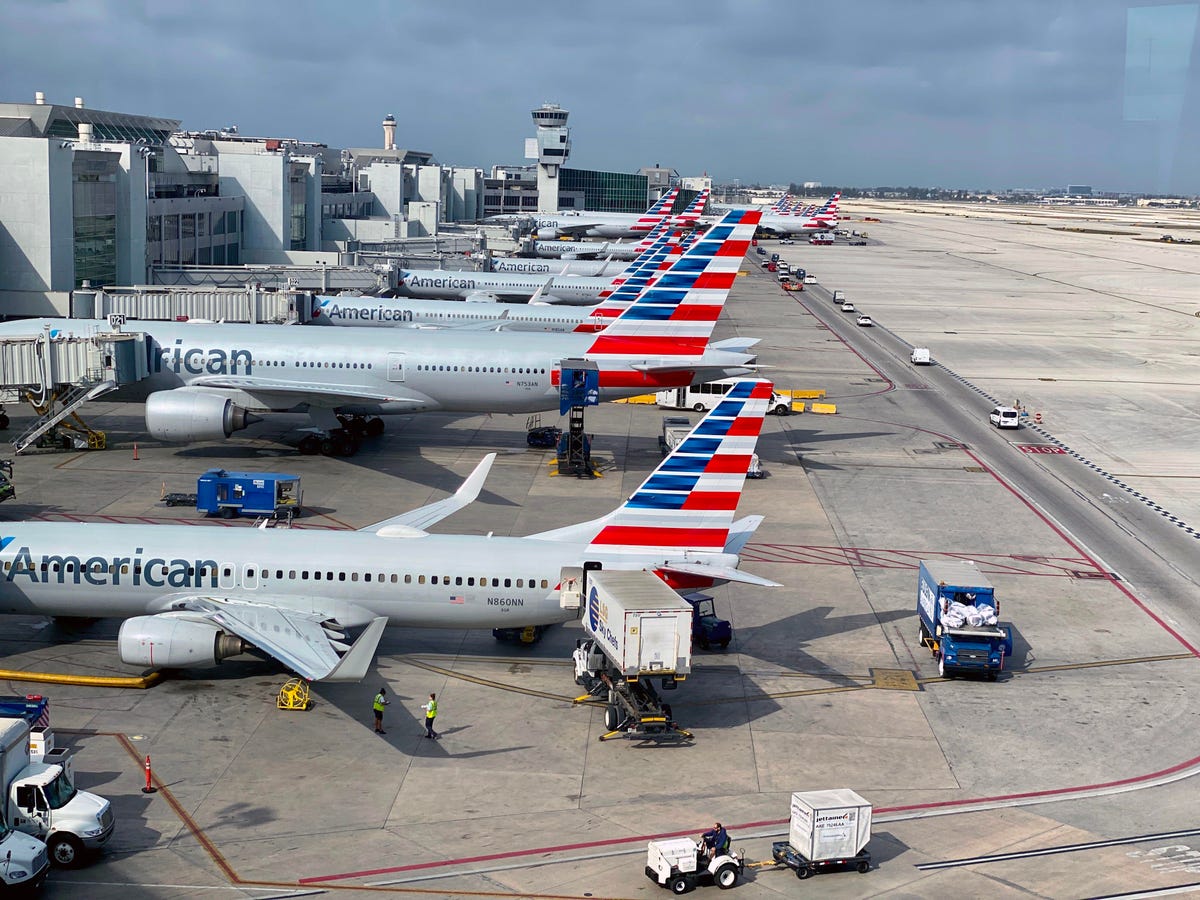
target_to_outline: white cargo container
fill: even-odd
[[[691,606],[654,574],[646,571],[596,571],[588,573],[586,613],[583,618],[584,628],[622,676],[631,680],[643,676],[671,675],[682,681],[690,671],[692,614]]]
[[[851,789],[797,792],[792,794],[789,840],[792,849],[810,861],[854,857],[864,849],[871,837],[872,805]]]

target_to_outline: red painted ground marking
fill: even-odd
[[[751,542],[744,549],[740,559],[757,562],[907,569],[915,570],[922,559],[945,559],[975,562],[983,572],[990,574],[1011,574],[1036,576],[1077,577],[1076,572],[1092,570],[1100,574],[1106,574],[1086,557],[1049,557],[1026,555],[975,554],[968,552],[943,552],[893,549],[770,544]]]

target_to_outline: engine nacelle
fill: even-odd
[[[216,665],[223,659],[246,652],[253,645],[210,624],[190,620],[167,614],[163,615],[134,617],[123,622],[119,630],[118,647],[120,658],[126,664],[145,667],[162,668],[206,667]]]
[[[556,227],[543,227],[536,230],[536,238],[542,240],[555,240],[559,235],[559,229]]]
[[[485,291],[473,291],[464,297],[465,302],[486,303],[495,303],[500,302],[499,298],[496,294]]]
[[[229,399],[218,394],[184,388],[155,392],[148,397],[145,408],[146,425],[150,434],[160,440],[171,442],[186,442],[224,439],[260,420]]]

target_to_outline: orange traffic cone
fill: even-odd
[[[139,457],[138,448],[138,444],[135,442],[133,446],[133,459],[138,461]]]

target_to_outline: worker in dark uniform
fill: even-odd
[[[731,843],[730,837],[720,822],[716,822],[712,828],[701,835],[701,839],[703,846],[703,854],[705,859],[710,861],[718,855],[727,854]]]

